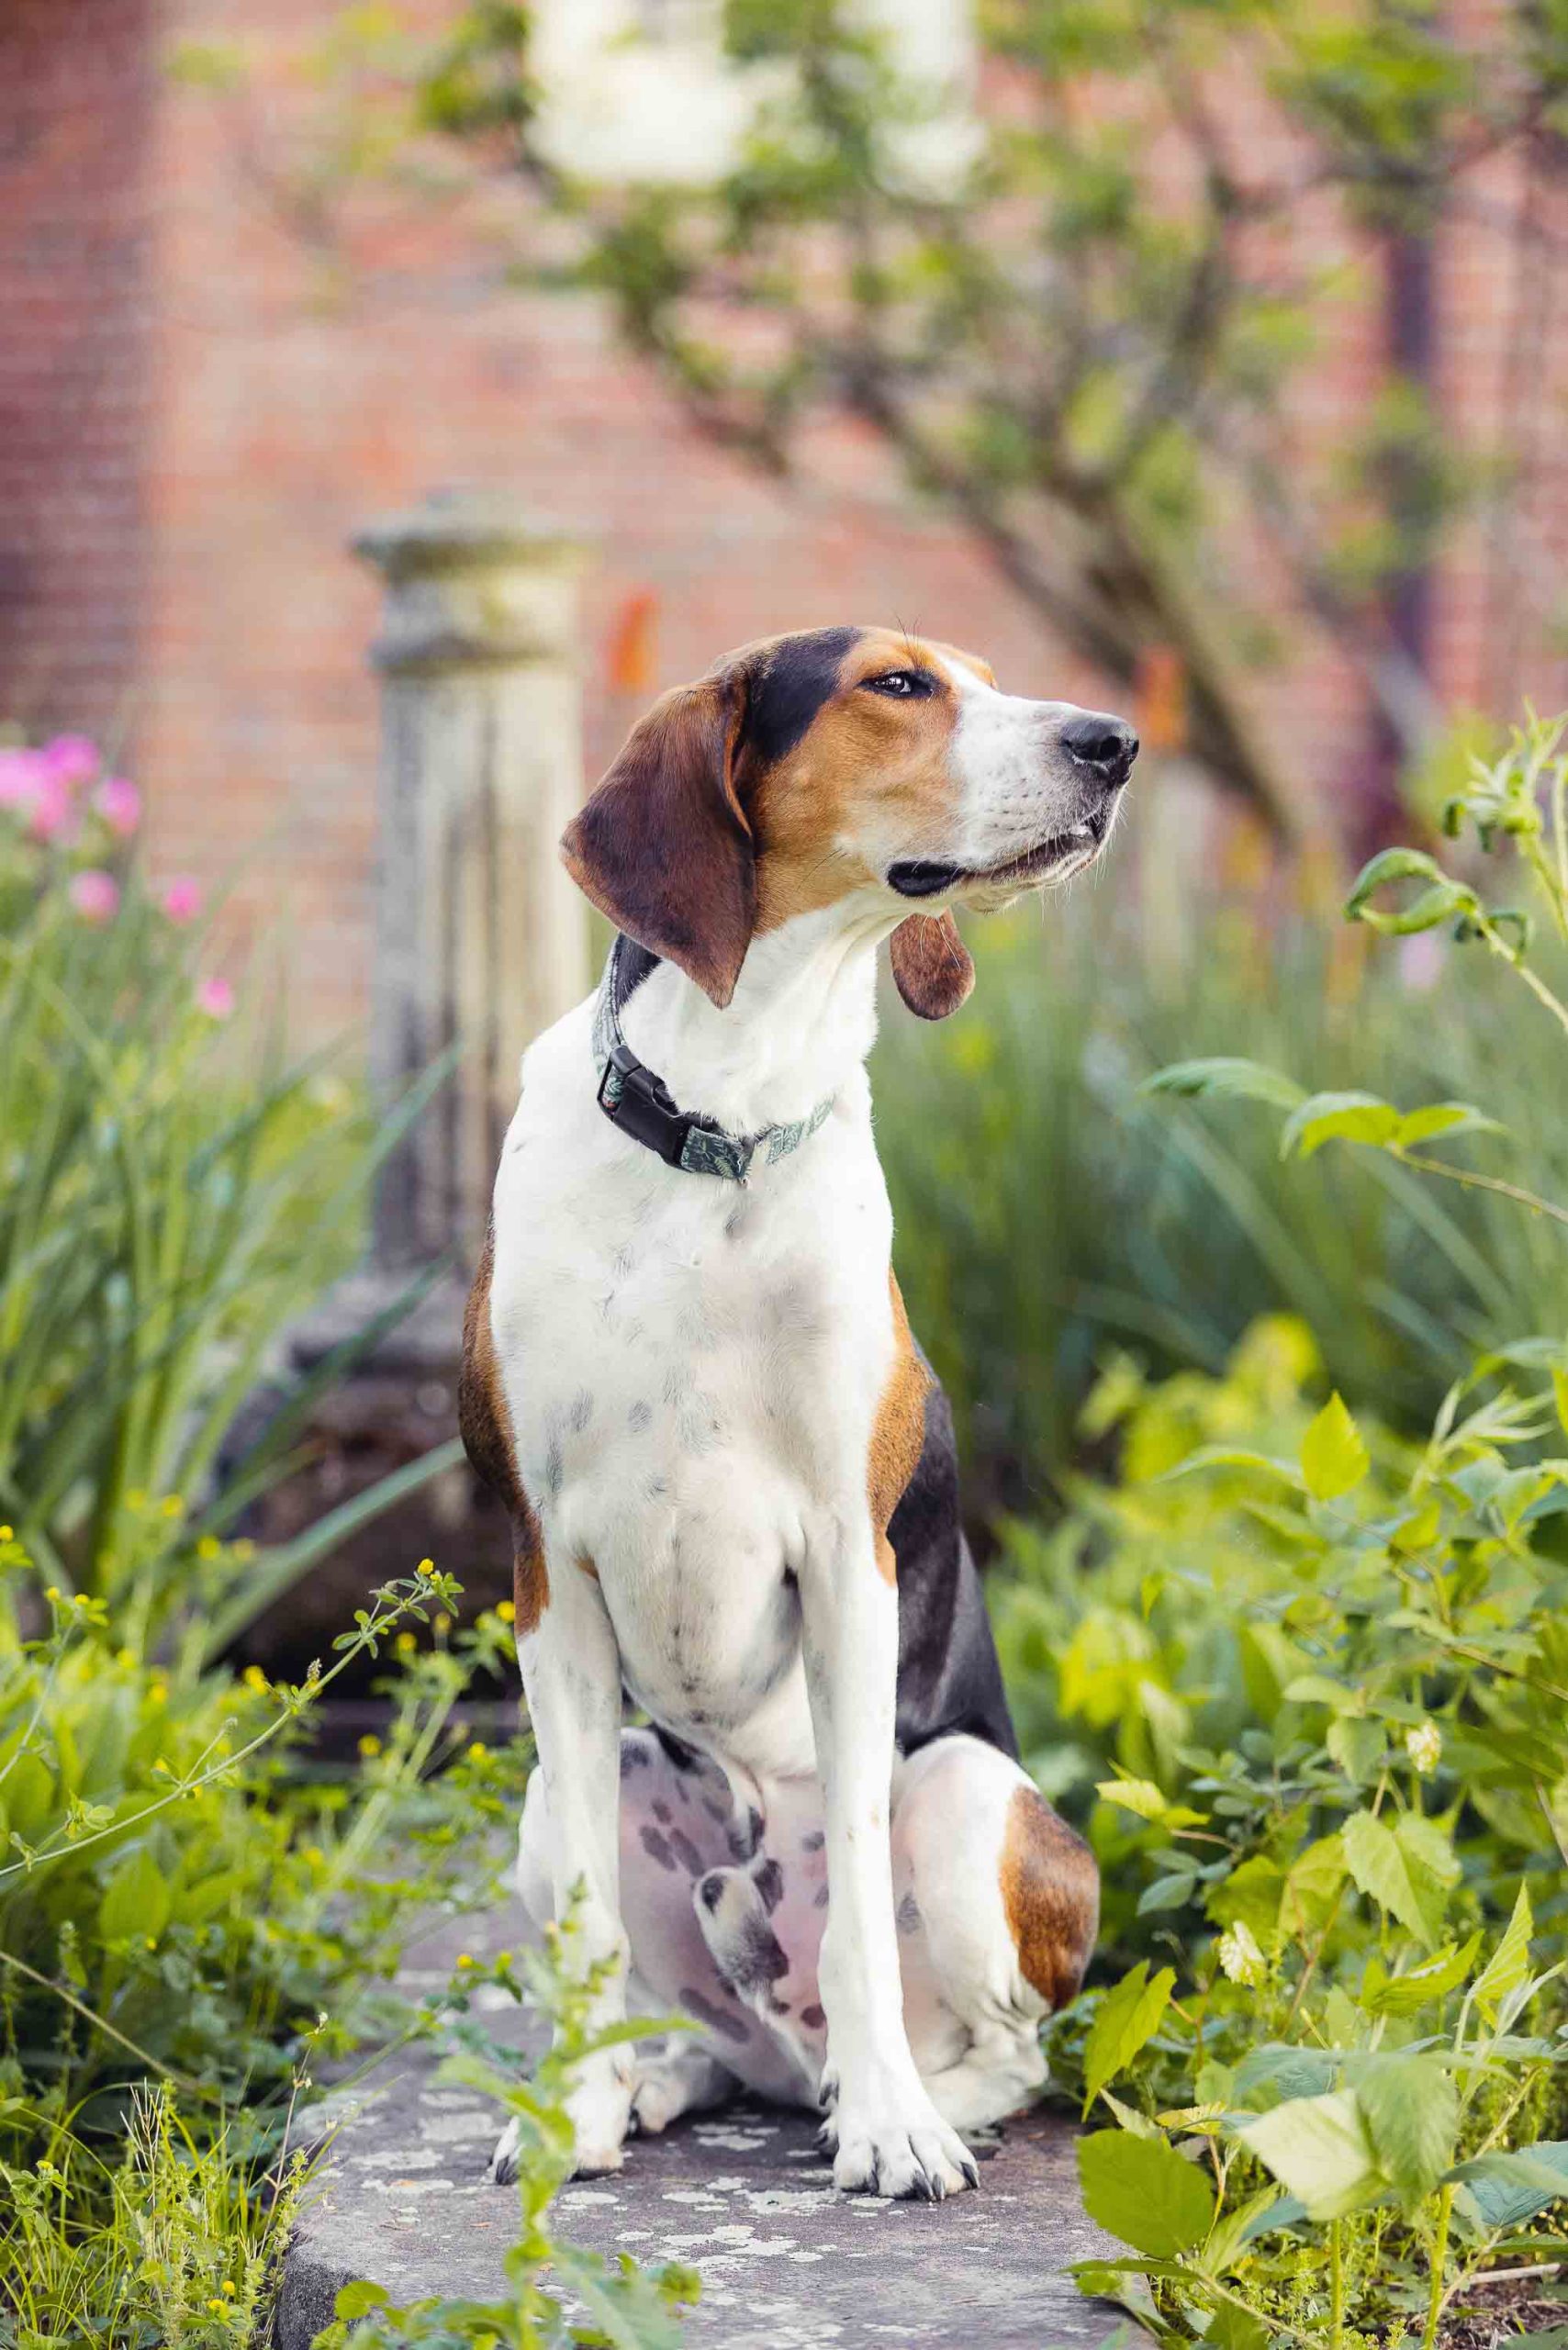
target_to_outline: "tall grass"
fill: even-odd
[[[190,884],[153,889],[87,793],[64,797],[40,835],[35,805],[0,791],[0,1517],[16,1526],[52,1581],[64,1588],[104,1596],[149,1563],[150,1525],[162,1527],[163,1547],[194,1550],[215,1539],[269,1475],[308,1410],[308,1394],[271,1427],[266,1449],[218,1480],[218,1460],[241,1404],[272,1363],[284,1331],[356,1257],[372,1179],[431,1087],[385,1119],[325,1061],[289,1058],[272,991],[257,980],[236,989],[213,965],[213,938]],[[266,1561],[272,1586],[314,1554],[303,1547],[297,1560]],[[46,755],[0,752],[6,773]],[[199,1512],[187,1525],[181,1495]]]
[[[1204,1053],[1241,1054],[1285,1069],[1313,1091],[1363,1086],[1394,1100],[1483,1099],[1510,1131],[1464,1147],[1472,1159],[1559,1196],[1568,1177],[1568,1138],[1550,1023],[1533,1021],[1484,956],[1423,938],[1419,956],[1367,957],[1362,934],[1329,926],[1275,877],[1199,899],[1173,928],[1162,876],[1126,860],[1093,891],[969,927],[980,977],[971,1004],[940,1030],[917,1029],[890,1006],[873,1074],[879,1139],[894,1202],[896,1264],[913,1323],[953,1395],[980,1512],[1023,1505],[1056,1483],[1074,1451],[1074,1419],[1097,1364],[1120,1347],[1163,1372],[1190,1365],[1218,1373],[1243,1331],[1264,1312],[1291,1311],[1314,1327],[1332,1384],[1400,1426],[1428,1420],[1447,1382],[1491,1341],[1568,1325],[1568,1250],[1548,1225],[1480,1195],[1441,1194],[1388,1159],[1333,1154],[1282,1164],[1274,1135],[1243,1105],[1145,1099],[1139,1086],[1160,1065]]]

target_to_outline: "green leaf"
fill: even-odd
[[[1400,1119],[1395,1140],[1398,1147],[1405,1148],[1430,1140],[1441,1135],[1463,1131],[1502,1133],[1507,1130],[1498,1122],[1468,1104],[1451,1101],[1425,1105],[1405,1113]]]
[[[1319,2222],[1342,2216],[1383,2191],[1383,2183],[1355,2093],[1342,2088],[1325,2095],[1289,2100],[1239,2127],[1235,2133],[1300,2202],[1310,2218]]]
[[[365,2316],[373,2309],[389,2307],[391,2297],[385,2288],[369,2280],[360,2279],[352,2281],[339,2289],[334,2301],[334,2311],[340,2319],[352,2322]]]
[[[1549,2142],[1514,2152],[1486,2154],[1457,2165],[1446,2174],[1447,2180],[1462,2187],[1487,2232],[1518,2224],[1568,2193],[1568,2142]]]
[[[1145,1779],[1127,1777],[1096,1784],[1096,1792],[1101,1797],[1150,1822],[1161,1819],[1168,1808],[1168,1801],[1162,1790],[1153,1782]]]
[[[1338,1714],[1357,1712],[1364,1701],[1362,1692],[1321,1673],[1308,1673],[1295,1677],[1283,1691],[1284,1696],[1293,1703],[1320,1705]]]
[[[1394,1830],[1368,1811],[1352,1814],[1342,1829],[1345,1862],[1358,1888],[1430,1948],[1439,1942],[1446,1906],[1446,1889],[1458,1872],[1451,1847],[1434,1824],[1413,1813],[1402,1816]]]
[[[1353,1419],[1337,1390],[1309,1426],[1302,1443],[1301,1468],[1308,1494],[1317,1501],[1332,1501],[1352,1491],[1366,1476],[1371,1466],[1367,1448]]]
[[[1121,2073],[1155,2034],[1167,2009],[1175,1980],[1173,1969],[1164,1968],[1150,1982],[1147,1961],[1141,1961],[1104,1997],[1089,2033],[1085,2050],[1085,2088],[1083,2110],[1086,2114],[1100,2091]]]
[[[1162,1913],[1183,1908],[1192,1900],[1197,1889],[1198,1878],[1195,1868],[1181,1872],[1172,1871],[1152,1881],[1140,1896],[1137,1914],[1142,1916]]]
[[[1529,1980],[1533,1918],[1527,1885],[1521,1880],[1508,1925],[1473,1987],[1473,1998],[1489,2023],[1495,2023],[1501,2002]]]
[[[1282,1073],[1249,1059],[1233,1057],[1214,1057],[1168,1065],[1148,1079],[1140,1090],[1147,1093],[1162,1093],[1193,1098],[1246,1099],[1289,1110],[1305,1100],[1305,1089]]]
[[[1329,1725],[1325,1742],[1329,1755],[1352,1782],[1363,1785],[1372,1783],[1385,1750],[1382,1725],[1366,1718],[1345,1713]]]
[[[1334,2050],[1299,2047],[1278,2043],[1265,2043],[1250,2051],[1236,2071],[1233,2092],[1238,2103],[1257,2104],[1260,2092],[1271,2109],[1282,2101],[1298,2101],[1321,2096],[1334,2084],[1342,2059]]]
[[[1214,2211],[1214,2192],[1205,2174],[1167,2144],[1118,2130],[1095,2132],[1078,2140],[1077,2157],[1084,2206],[1091,2219],[1136,2250],[1160,2258],[1170,2258],[1192,2249],[1207,2236]]]
[[[99,1930],[106,1942],[131,1938],[159,1938],[169,1921],[172,1907],[171,1888],[149,1850],[145,1846],[121,1862],[109,1876],[99,1908]]]
[[[1380,2053],[1351,2060],[1354,2068],[1348,2077],[1353,2086],[1379,2165],[1407,2208],[1432,2191],[1452,2160],[1460,2119],[1458,2093],[1450,2072],[1437,2057],[1428,2053]]]
[[[1394,846],[1378,853],[1364,866],[1354,883],[1344,910],[1347,917],[1355,918],[1375,890],[1397,879],[1417,878],[1435,883],[1447,878],[1442,868],[1429,855],[1404,846]]]
[[[1361,2007],[1369,2015],[1405,2015],[1413,2013],[1452,1992],[1465,1980],[1479,1946],[1479,1936],[1473,1936],[1462,1946],[1449,1945],[1418,1965],[1391,1976],[1376,1954],[1369,1960],[1361,1995]]]
[[[1338,1091],[1316,1094],[1301,1103],[1287,1121],[1280,1138],[1280,1157],[1286,1159],[1294,1153],[1307,1158],[1331,1138],[1385,1147],[1394,1142],[1401,1121],[1396,1108],[1377,1097],[1359,1091]]]
[[[1474,892],[1451,879],[1430,856],[1405,847],[1394,847],[1372,858],[1358,878],[1344,909],[1348,919],[1361,920],[1383,934],[1399,935],[1430,928],[1456,914],[1476,907]],[[1423,880],[1430,885],[1397,911],[1385,912],[1373,908],[1369,901],[1377,890],[1392,882],[1407,879]]]
[[[1263,2321],[1227,2301],[1219,2303],[1211,2317],[1203,2341],[1216,2350],[1266,2350],[1271,2338],[1269,2331]]]

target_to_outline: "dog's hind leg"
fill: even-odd
[[[662,2047],[639,2057],[632,2109],[633,2126],[646,2134],[658,2134],[683,2114],[721,2105],[736,2092],[736,2076],[695,2040],[673,2033]]]
[[[954,1734],[921,1750],[900,1770],[892,1826],[894,1887],[906,2019],[914,2057],[933,2102],[951,2126],[962,2130],[986,2126],[1029,2101],[1044,2085],[1047,2069],[1038,2037],[1039,2020],[1075,1994],[1092,1948],[1098,1919],[1098,1874],[1089,1848],[1059,1819],[1016,1763],[983,1740]]]

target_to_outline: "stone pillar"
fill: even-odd
[[[383,1100],[390,1100],[455,1043],[460,1066],[382,1177],[375,1219],[375,1266],[385,1275],[455,1251],[470,1264],[483,1230],[501,1139],[515,1103],[519,1054],[527,1041],[583,995],[589,981],[587,906],[558,861],[557,840],[583,796],[577,599],[583,546],[500,495],[464,493],[432,497],[419,510],[371,526],[354,541],[355,551],[380,569],[387,590],[382,630],[372,654],[384,683],[372,1074]]]

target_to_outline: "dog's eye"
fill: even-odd
[[[896,699],[929,698],[936,689],[936,680],[927,671],[913,668],[887,672],[863,679],[862,686],[866,689]]]

